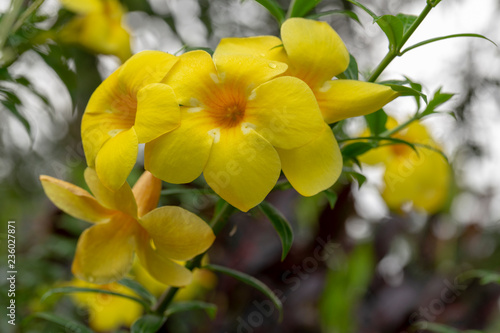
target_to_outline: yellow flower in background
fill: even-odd
[[[146,270],[156,279],[168,285],[183,286],[191,283],[192,275],[190,271],[174,261],[188,260],[205,251],[211,246],[215,237],[210,227],[197,216],[179,207],[167,206],[157,208],[162,182],[146,171],[131,189],[127,182],[115,192],[111,191],[102,184],[93,169],[87,168],[85,172],[85,180],[94,196],[81,188],[66,182],[47,176],[40,177],[45,193],[57,207],[76,218],[95,224],[83,232],[79,239],[72,267],[73,274],[78,278],[93,283],[102,284],[117,281],[126,275],[132,266],[134,251],[138,256],[139,260]]]
[[[208,185],[225,200],[242,211],[246,211],[260,203],[273,188],[280,174],[281,164],[277,150],[298,148],[314,140],[325,127],[313,93],[303,81],[293,77],[276,77],[287,71],[287,64],[249,55],[226,55],[217,53],[213,60],[205,51],[193,51],[181,55],[166,77],[163,82],[172,87],[181,106],[182,120],[180,127],[146,144],[145,151],[145,168],[162,180],[172,183],[188,183],[199,177],[202,172]]]
[[[180,301],[189,300],[201,297],[206,292],[215,288],[217,281],[217,276],[212,272],[206,269],[200,268],[193,269],[193,278],[191,283],[178,291],[174,299],[176,301]],[[150,275],[146,269],[137,261],[135,261],[131,271],[131,276],[149,291],[153,296],[160,297],[168,286],[158,281]],[[207,261],[205,256],[203,260],[203,264]]]
[[[125,11],[119,0],[59,0],[65,8],[77,14],[75,18],[70,21],[63,27],[59,33],[61,41],[68,43],[76,43],[81,45],[93,52],[97,53],[113,55],[117,56],[123,62],[131,56],[130,41],[130,35],[122,21]]]
[[[288,63],[288,69],[282,75],[290,75],[301,79],[312,89],[320,108],[325,122],[329,124],[351,117],[369,114],[379,109],[397,96],[396,92],[386,86],[353,80],[332,80],[332,78],[346,70],[349,63],[349,54],[340,37],[327,23],[299,18],[292,18],[284,22],[281,28],[281,40],[274,36],[263,36],[243,38],[226,38],[221,41],[213,56],[247,54],[272,60]],[[331,186],[339,177],[342,167],[342,157],[337,143],[329,127],[325,124],[322,129],[309,144],[295,149],[278,149],[283,171],[290,182],[299,193],[306,196],[313,195]]]
[[[431,214],[440,210],[447,201],[452,174],[450,166],[438,152],[425,148],[417,148],[418,154],[409,146],[402,144],[396,144],[373,149],[359,157],[360,161],[369,164],[383,163],[386,168],[384,178],[385,187],[382,191],[382,196],[389,208],[399,212],[403,204],[410,202],[418,209],[422,209]],[[413,143],[424,144],[440,150],[439,145],[434,141],[424,126],[419,123],[414,122],[403,131],[393,137]],[[389,118],[387,125],[389,129],[397,126],[395,119]]]
[[[143,307],[136,302],[122,297],[99,293],[77,292],[70,294],[73,301],[78,305],[86,309],[89,315],[89,325],[92,330],[99,332],[106,332],[115,330],[123,326],[129,327],[143,314]],[[113,283],[101,285],[91,283],[76,279],[74,279],[69,285],[74,287],[100,289],[137,297],[137,295],[130,289],[117,283]]]
[[[83,145],[88,166],[95,168],[100,180],[109,188],[115,190],[121,187],[125,182],[136,161],[138,152],[138,144],[147,142],[178,127],[180,122],[180,110],[172,88],[164,84],[159,83],[177,61],[177,57],[164,52],[156,51],[143,51],[133,56],[102,83],[91,96],[82,119],[81,131]]]

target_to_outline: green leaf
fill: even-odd
[[[461,274],[460,277],[461,280],[466,280],[470,279],[475,278],[479,279],[480,283],[480,284],[484,285],[486,284],[493,283],[500,284],[500,273],[492,271],[484,270],[470,270]]]
[[[374,22],[380,17],[372,12],[374,11],[372,11],[362,4],[355,0],[346,0],[349,2],[360,8],[373,18]]]
[[[402,41],[404,28],[403,24],[399,18],[395,16],[391,15],[385,15],[378,17],[375,21],[379,26],[385,34],[388,39],[389,43],[389,49],[393,50],[397,50]]]
[[[383,109],[381,109],[373,113],[364,116],[367,123],[371,133],[375,136],[376,136],[385,131],[386,131],[386,123],[388,118],[386,113],[385,113]]]
[[[259,280],[247,274],[225,267],[213,264],[209,264],[202,267],[212,271],[221,273],[232,277],[258,290],[268,297],[273,303],[279,311],[279,320],[281,321],[283,314],[283,309],[282,304],[279,298],[263,283]]]
[[[379,83],[390,87],[395,91],[400,93],[400,96],[413,96],[416,98],[422,98],[427,104],[427,96],[420,91],[414,88],[405,86],[402,84],[409,84],[409,82],[407,81],[401,81],[393,80],[389,81],[384,81]]]
[[[126,298],[136,302],[142,305],[145,309],[150,310],[150,307],[148,303],[141,299],[136,297],[115,292],[107,290],[100,289],[94,288],[86,288],[67,286],[69,287],[65,287],[55,288],[48,291],[42,296],[40,301],[43,302],[49,297],[56,294],[63,294],[81,292],[106,294]]]
[[[288,11],[288,17],[303,17],[318,5],[322,0],[293,0]]]
[[[284,11],[276,0],[254,0],[256,1],[263,6],[269,11],[271,15],[275,17],[277,21],[280,25],[284,22],[285,18],[285,11]]]
[[[118,283],[132,290],[140,297],[147,302],[150,306],[151,308],[155,303],[156,305],[156,297],[152,295],[149,291],[138,282],[134,280],[128,278],[124,278],[117,282]]]
[[[349,168],[343,168],[343,173],[344,171],[345,175],[349,176],[354,180],[358,182],[358,188],[362,188],[361,187],[366,181],[367,180],[365,176],[356,171],[353,170]]]
[[[175,313],[196,310],[204,310],[211,319],[215,319],[216,314],[217,310],[217,306],[215,304],[199,301],[186,301],[184,302],[178,302],[171,304],[165,313],[167,317]]]
[[[277,232],[280,238],[282,245],[282,253],[281,260],[283,261],[286,257],[293,243],[293,232],[288,221],[286,219],[274,206],[264,200],[259,206],[260,210],[265,214],[270,221]]]
[[[160,316],[148,314],[139,318],[132,324],[131,329],[131,333],[154,333],[158,331],[162,326],[165,322],[167,318]]]
[[[357,62],[355,58],[350,54],[350,59],[348,67],[342,74],[338,75],[339,78],[343,79],[358,80],[359,72]]]
[[[496,44],[491,40],[483,35],[471,33],[462,33],[460,34],[455,34],[449,35],[433,38],[417,43],[406,48],[402,51],[401,50],[400,55],[402,55],[407,52],[414,49],[424,45],[426,45],[434,42],[452,38],[465,37],[471,37],[484,39],[490,42],[496,46]]]
[[[445,325],[424,321],[420,321],[413,325],[416,329],[420,329],[425,330],[430,332],[441,333],[468,333],[479,332],[477,331],[467,331],[463,332],[451,327]]]
[[[450,93],[443,93],[441,92],[441,88],[439,88],[434,94],[433,98],[431,99],[423,112],[418,115],[419,119],[436,112],[435,109],[446,102],[454,96],[454,94]]]
[[[410,15],[399,13],[401,14],[397,14],[396,16],[401,22],[403,26],[403,35],[406,33],[416,20],[417,18],[418,17],[414,15]]]
[[[93,331],[81,323],[53,314],[45,312],[38,312],[26,318],[26,320],[30,320],[34,318],[42,319],[53,323],[58,325],[65,329],[65,332],[86,333],[93,333]]]
[[[357,142],[347,145],[342,148],[342,155],[346,158],[353,158],[363,154],[375,147],[376,146],[372,143],[366,142]]]
[[[306,16],[306,18],[311,19],[317,19],[324,16],[333,15],[343,15],[355,21],[361,25],[361,23],[358,16],[355,12],[348,10],[331,10],[329,11],[322,12],[314,14],[313,14]]]
[[[328,189],[322,192],[326,197],[328,201],[330,208],[331,209],[333,210],[337,201],[338,197],[337,193],[331,189]]]

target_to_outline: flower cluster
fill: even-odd
[[[371,150],[360,157],[360,161],[370,165],[382,164],[386,167],[383,178],[385,186],[381,191],[382,197],[390,209],[400,211],[404,203],[412,203],[414,207],[432,214],[438,212],[443,206],[448,198],[448,194],[452,179],[450,166],[439,152],[441,148],[433,139],[426,128],[418,122],[413,122],[402,132],[393,137],[425,147],[416,147],[415,151],[411,146],[403,144],[384,146]],[[389,129],[396,127],[397,123],[393,118],[389,118],[387,124]]]
[[[295,189],[304,196],[311,196],[332,186],[342,171],[342,159],[339,147],[329,125],[346,118],[368,114],[379,109],[399,95],[389,87],[372,83],[333,78],[345,71],[349,64],[349,53],[337,33],[327,23],[293,17],[282,24],[281,39],[271,36],[223,39],[213,54],[198,50],[175,56],[159,51],[144,51],[133,56],[103,82],[93,94],[84,113],[81,126],[83,145],[88,166],[84,177],[94,196],[82,189],[62,181],[46,176],[41,177],[46,194],[61,209],[74,216],[96,224],[84,232],[79,240],[72,271],[78,278],[95,283],[109,283],[122,277],[129,271],[135,251],[142,265],[152,277],[165,284],[176,286],[186,285],[191,280],[191,273],[176,262],[190,259],[208,249],[214,240],[213,232],[206,223],[195,215],[179,207],[157,207],[162,180],[174,184],[189,183],[203,174],[205,181],[219,196],[238,209],[246,212],[260,203],[274,187],[282,171]],[[137,160],[140,144],[145,144],[145,173],[131,190],[126,180]]]
[[[158,178],[170,183],[188,183],[203,175],[208,185],[225,200],[242,211],[247,211],[261,202],[274,186],[282,170],[294,188],[303,195],[311,196],[332,186],[341,172],[342,160],[338,145],[328,124],[347,118],[374,112],[396,97],[397,93],[387,86],[351,80],[331,80],[334,76],[342,73],[349,65],[349,54],[341,39],[327,23],[293,17],[282,24],[281,39],[271,36],[223,39],[212,56],[204,51],[192,51],[177,57],[158,51],[142,52],[132,57],[100,86],[92,96],[82,120],[82,137],[88,165],[95,168],[102,182],[112,190],[122,186],[136,161],[139,143],[145,143],[145,168]]]

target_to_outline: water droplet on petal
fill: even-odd
[[[273,63],[269,63],[269,67],[273,69],[274,69],[278,66],[277,65]]]

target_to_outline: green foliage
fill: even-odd
[[[490,42],[494,45],[496,46],[496,43],[495,43],[490,39],[484,36],[479,34],[469,33],[463,33],[459,34],[455,34],[449,35],[433,38],[417,43],[406,48],[402,51],[401,50],[400,55],[402,55],[407,52],[411,50],[434,42],[453,38],[464,37],[471,37],[484,39]]]
[[[285,11],[284,11],[276,0],[254,0],[256,1],[267,9],[272,16],[276,19],[279,25],[281,25],[285,20]]]
[[[423,329],[429,332],[440,333],[482,333],[482,331],[475,330],[471,330],[461,331],[446,325],[439,324],[435,323],[423,322],[419,322],[413,326],[418,330]]]
[[[373,113],[366,115],[365,118],[366,121],[369,129],[373,136],[376,136],[386,131],[386,123],[388,118],[386,113],[385,113],[383,109],[381,109]]]
[[[137,281],[127,278],[122,278],[118,283],[132,290],[140,297],[149,304],[150,308],[151,307],[157,302],[156,297],[155,297],[145,288],[139,283]]]
[[[282,245],[282,253],[281,260],[283,261],[286,257],[293,243],[293,231],[291,228],[289,223],[282,213],[277,210],[274,206],[264,200],[259,206],[260,210],[265,214],[270,221],[277,232],[280,238]]]
[[[215,319],[217,311],[217,307],[215,304],[198,301],[185,301],[183,302],[178,302],[174,303],[166,310],[165,314],[167,317],[175,313],[196,310],[204,310],[211,319]]]
[[[337,193],[333,190],[332,189],[328,189],[322,192],[324,194],[328,201],[330,208],[331,209],[333,210],[337,201],[338,197]]]
[[[412,96],[416,98],[422,98],[426,104],[427,102],[427,97],[426,95],[422,93],[422,91],[418,89],[418,86],[412,85],[412,81],[411,83],[408,79],[406,80],[391,80],[380,82],[380,84],[383,84],[390,87],[392,89],[400,94],[400,96]],[[409,85],[409,87],[407,86],[405,85]],[[421,90],[421,85],[420,88]]]
[[[350,54],[350,59],[348,67],[343,73],[339,75],[339,78],[343,79],[358,80],[359,76],[359,72],[357,63],[355,58]]]
[[[287,16],[290,17],[303,17],[306,15],[318,5],[322,0],[292,0],[292,1],[288,10]]]
[[[92,293],[98,293],[116,296],[125,298],[136,302],[143,306],[148,312],[150,310],[150,306],[148,302],[140,298],[111,291],[102,289],[92,288],[87,288],[67,286],[67,287],[55,288],[48,291],[42,296],[41,301],[42,303],[46,299],[53,295],[58,294],[64,294],[81,292]]]
[[[358,245],[348,256],[337,255],[334,259],[333,267],[327,274],[325,288],[322,294],[323,296],[320,302],[321,323],[327,332],[349,333],[356,331],[354,316],[355,307],[360,298],[365,294],[372,276],[375,263],[375,258],[371,244]]]
[[[434,113],[436,113],[436,108],[451,99],[454,95],[455,94],[449,93],[443,93],[441,92],[441,88],[439,88],[434,94],[432,99],[429,102],[423,112],[420,113],[418,117],[420,119]]]
[[[259,280],[247,274],[225,267],[213,264],[209,264],[202,267],[212,271],[224,274],[232,277],[258,290],[268,297],[273,303],[279,311],[280,322],[283,315],[283,307],[281,302],[279,298],[274,294],[272,290]]]
[[[55,324],[66,330],[64,332],[87,333],[93,333],[93,331],[81,323],[50,313],[44,312],[38,312],[26,318],[25,322],[30,320],[34,318],[42,319]]]
[[[355,12],[348,10],[328,10],[330,11],[321,12],[314,14],[307,15],[306,18],[311,19],[316,19],[324,16],[333,15],[342,15],[347,17],[355,21],[361,25],[361,23],[358,16]]]
[[[141,317],[134,322],[131,327],[131,333],[152,333],[157,332],[166,321],[166,317],[156,315],[148,314]]]

